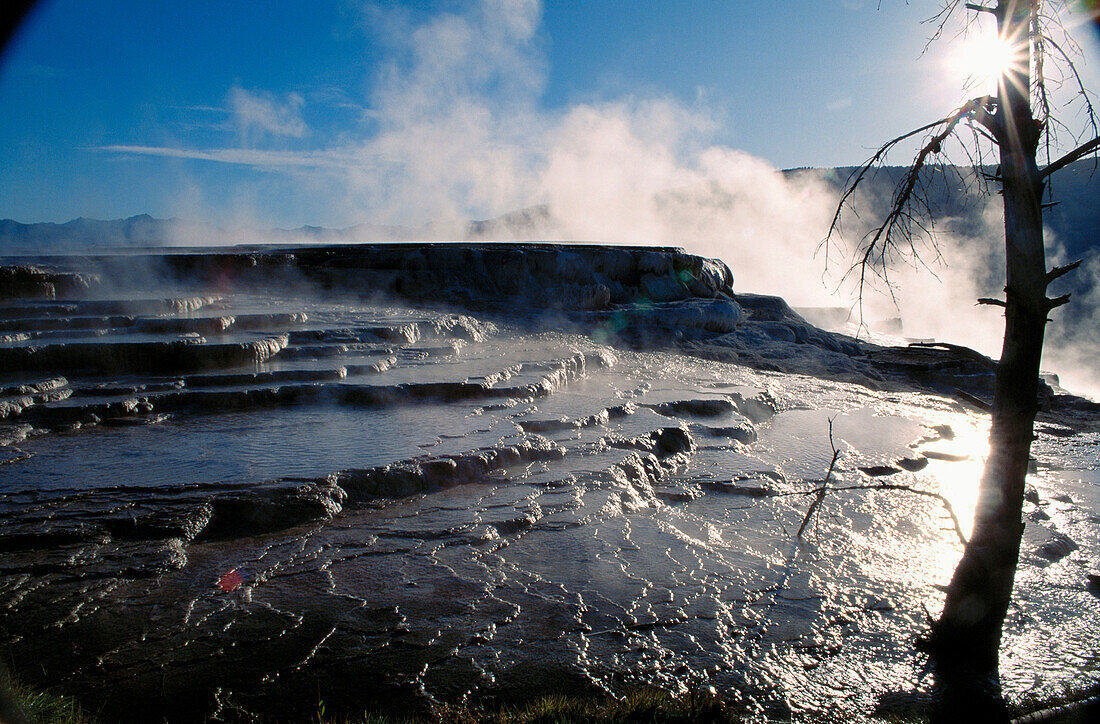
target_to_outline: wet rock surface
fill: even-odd
[[[34,298],[51,299],[61,296],[84,292],[100,283],[99,278],[93,274],[83,274],[71,272],[64,272],[32,265],[11,265],[0,267],[0,299]]]
[[[27,295],[0,302],[0,330],[21,337],[0,344],[0,645],[20,678],[73,692],[108,721],[290,718],[370,708],[417,711],[439,701],[523,699],[544,691],[610,691],[638,682],[673,688],[713,685],[750,713],[824,712],[862,718],[900,686],[922,687],[910,646],[961,551],[950,519],[939,501],[903,488],[942,493],[966,526],[987,432],[986,416],[952,394],[984,365],[954,350],[888,351],[815,329],[776,298],[737,294],[725,265],[669,250],[533,245],[395,245],[50,261],[53,269],[114,280],[126,268],[156,275],[136,289],[49,298]],[[1085,678],[1099,614],[1088,576],[1100,554],[1094,416],[1083,402],[1039,429],[1017,599],[1006,632],[1005,682],[1010,693]],[[792,537],[832,457],[831,441],[841,451],[835,485],[803,544]]]

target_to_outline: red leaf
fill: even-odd
[[[217,582],[217,587],[224,592],[230,592],[235,590],[243,584],[244,580],[242,576],[237,569],[233,569],[221,575]]]

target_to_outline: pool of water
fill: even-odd
[[[315,711],[318,696],[340,708],[383,700],[417,706],[484,695],[510,696],[569,686],[597,692],[645,682],[678,690],[713,685],[752,713],[832,712],[850,718],[866,717],[877,704],[928,688],[912,646],[962,550],[948,508],[938,499],[910,491],[872,489],[883,481],[945,496],[963,532],[968,532],[988,426],[985,417],[944,398],[764,372],[678,354],[608,349],[581,335],[527,332],[483,323],[484,339],[461,339],[452,355],[422,351],[458,338],[377,341],[395,360],[383,370],[317,382],[271,383],[264,372],[333,369],[379,357],[359,349],[282,357],[222,372],[257,374],[258,383],[232,386],[212,404],[203,385],[158,389],[174,375],[104,376],[91,383],[130,386],[134,391],[41,403],[30,436],[9,446],[0,473],[8,529],[63,531],[37,542],[9,534],[0,579],[4,643],[23,660],[41,661],[42,676],[117,711],[125,697],[141,697],[151,712]],[[1004,639],[1003,682],[1013,696],[1095,678],[1100,607],[1083,574],[1095,565],[1100,529],[1096,436],[1039,434],[1027,511],[1029,532]],[[261,534],[215,539],[127,535],[95,527],[98,515],[151,515],[187,504],[200,512],[208,497],[246,496],[289,477],[318,479],[345,471],[438,463],[523,445],[547,446],[554,455],[519,457],[467,480],[374,499]],[[226,313],[306,312],[317,330],[419,323],[425,329],[447,315],[419,310],[226,296],[218,305]],[[801,541],[796,536],[815,489],[832,487]],[[51,406],[86,407],[100,424],[46,414]],[[670,428],[686,431],[687,448],[661,448]],[[126,399],[150,405],[110,417]],[[342,394],[348,386],[373,388],[367,399]],[[229,591],[218,585],[231,570],[241,578]],[[727,431],[739,424],[753,434],[738,441]],[[1058,556],[1035,553],[1050,542]],[[269,391],[298,386],[293,397]],[[248,390],[268,391],[262,405]]]

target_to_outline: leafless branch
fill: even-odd
[[[1077,89],[1076,94],[1082,99],[1089,128],[1094,136],[1100,135],[1100,126],[1095,106],[1092,102],[1091,96],[1082,79],[1071,54],[1047,34],[1043,34],[1038,37],[1044,48],[1047,44],[1054,49],[1062,59],[1064,67],[1068,69],[1073,78]],[[1079,50],[1075,49],[1072,53],[1080,55]]]
[[[813,515],[820,506],[828,490],[828,485],[840,453],[834,442],[833,435],[833,419],[829,418],[829,440],[832,451],[832,458],[825,476],[821,487],[816,490],[816,496],[807,510],[805,515],[797,532],[796,537],[801,540],[804,531]]]
[[[1046,130],[1042,138],[1044,149],[1044,156],[1049,164],[1053,139],[1055,134],[1051,127],[1052,123],[1059,126],[1063,125],[1051,112],[1051,105],[1048,90],[1048,81],[1045,68],[1045,62],[1047,51],[1045,47],[1046,39],[1042,31],[1040,18],[1037,12],[1032,15],[1032,26],[1031,35],[1034,45],[1034,51],[1032,55],[1034,66],[1032,80],[1039,107],[1038,119],[1043,123]],[[1046,193],[1051,194],[1052,190],[1047,186]]]
[[[1083,260],[1077,260],[1067,265],[1053,268],[1047,273],[1047,283],[1049,284],[1064,275],[1078,268],[1083,262]]]
[[[944,342],[913,342],[908,346],[913,347],[935,349],[943,349],[976,362],[983,366],[990,367],[992,362],[989,358],[973,349],[965,346]]]
[[[929,38],[922,52],[927,52],[928,48],[940,38],[945,28],[950,20],[962,4],[961,0],[950,0],[944,3],[942,8],[934,15],[923,21],[924,23],[934,25],[936,29]]]
[[[967,538],[950,501],[943,495],[935,492],[896,483],[872,483],[828,488],[824,486],[810,490],[786,493],[782,495],[816,495],[815,502],[820,501],[824,496],[826,492],[839,492],[861,490],[885,490],[902,491],[936,499],[942,504],[952,521],[954,530],[961,544],[967,545]]]
[[[828,261],[830,240],[841,231],[841,221],[845,209],[853,207],[853,197],[857,189],[884,165],[888,154],[901,143],[924,133],[933,132],[923,144],[903,177],[896,185],[890,208],[882,223],[867,233],[861,242],[862,251],[843,279],[859,270],[859,305],[862,314],[862,295],[868,281],[869,272],[889,283],[888,260],[892,253],[904,246],[912,258],[927,266],[916,246],[916,238],[931,240],[936,259],[940,258],[933,236],[935,215],[932,209],[924,172],[932,155],[942,153],[944,143],[956,134],[960,123],[979,124],[994,138],[999,134],[991,113],[995,99],[985,96],[971,100],[950,115],[892,139],[879,148],[873,156],[849,175],[823,244]],[[941,166],[945,175],[951,172],[948,166]]]
[[[977,304],[982,305],[986,305],[997,306],[1007,308],[1007,304],[1005,301],[993,298],[983,298],[977,298]]]
[[[1045,178],[1077,160],[1084,157],[1100,148],[1100,135],[1090,141],[1079,146],[1056,161],[1050,164],[1041,172],[1040,177]]]
[[[1066,294],[1058,297],[1048,299],[1047,302],[1048,311],[1069,303],[1071,299],[1071,294]]]

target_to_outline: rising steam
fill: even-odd
[[[375,80],[364,116],[370,120],[370,135],[321,151],[301,152],[278,146],[280,139],[307,137],[302,96],[279,98],[261,91],[230,90],[233,114],[251,142],[266,140],[269,146],[196,152],[160,148],[166,154],[240,163],[290,174],[306,193],[323,194],[346,223],[397,224],[416,229],[426,238],[521,240],[534,239],[679,246],[697,254],[724,259],[733,270],[737,290],[783,295],[792,305],[856,307],[857,288],[839,283],[851,260],[849,248],[828,260],[819,250],[837,202],[836,185],[816,172],[783,173],[761,159],[711,142],[716,125],[705,106],[688,106],[669,98],[632,96],[549,111],[539,106],[549,66],[537,35],[542,10],[537,0],[486,0],[464,11],[440,14],[416,26],[398,11],[367,7],[363,24],[372,42],[386,44],[392,59]],[[988,204],[962,234],[945,233],[940,240],[941,259],[892,272],[893,293],[865,289],[862,312],[869,323],[901,314],[903,335],[966,343],[996,357],[1004,327],[998,309],[975,307],[975,298],[996,293],[1003,275],[1001,215],[995,203]],[[1094,356],[1060,344],[1061,350],[1048,354],[1048,366],[1071,365]],[[1073,382],[1100,391],[1100,381],[1073,375]],[[498,218],[472,232],[466,220]],[[851,242],[862,235],[857,223],[845,229]],[[359,241],[381,238],[363,230]]]

